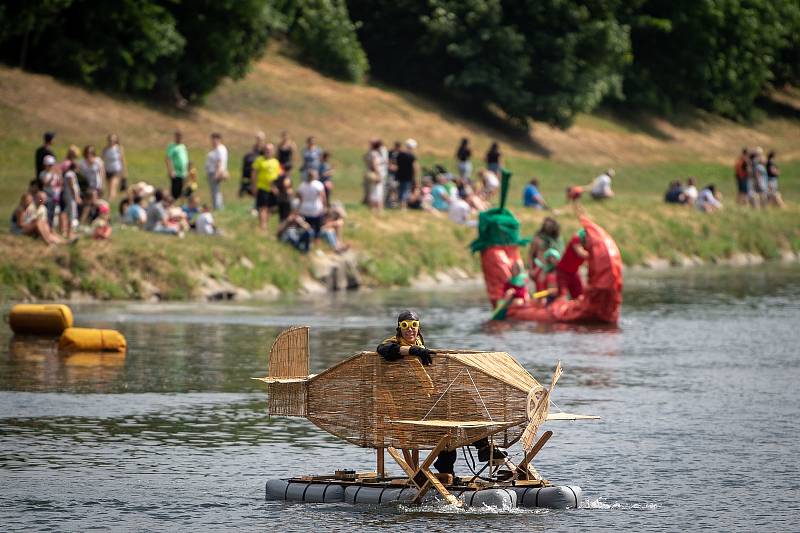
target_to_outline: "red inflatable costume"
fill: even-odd
[[[587,232],[586,246],[589,256],[587,260],[588,278],[583,294],[574,300],[558,298],[545,308],[543,301],[531,301],[528,305],[510,307],[505,318],[513,320],[548,322],[617,323],[622,301],[622,263],[620,253],[616,244],[606,231],[585,216],[580,216],[580,222]],[[483,271],[490,303],[494,307],[498,299],[502,297],[504,284],[510,277],[512,264],[520,258],[519,245],[498,245],[488,247],[480,251]]]

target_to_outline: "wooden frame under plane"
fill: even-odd
[[[434,474],[430,471],[430,467],[441,452],[446,449],[447,443],[450,438],[450,434],[448,433],[441,438],[436,446],[428,455],[423,463],[417,467],[411,467],[404,457],[405,453],[409,455],[407,450],[403,450],[403,454],[395,448],[392,447],[386,448],[390,455],[404,471],[408,476],[409,484],[417,488],[418,492],[411,503],[419,503],[424,495],[432,488],[435,488],[445,500],[450,504],[459,507],[463,507],[463,502],[451,494]]]

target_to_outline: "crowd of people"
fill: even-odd
[[[109,239],[112,233],[112,204],[120,197],[118,208],[119,220],[122,224],[148,231],[182,236],[190,230],[203,234],[216,234],[217,230],[211,210],[207,205],[202,205],[197,195],[197,180],[195,168],[188,160],[188,152],[182,141],[180,132],[175,132],[175,142],[167,147],[166,166],[171,185],[169,189],[158,189],[142,181],[132,184],[128,184],[128,167],[123,147],[117,134],[108,134],[106,146],[98,156],[94,145],[86,145],[82,151],[76,145],[70,145],[63,160],[59,161],[53,149],[54,133],[48,132],[43,135],[43,144],[35,151],[35,178],[29,182],[27,189],[13,213],[11,222],[12,232],[41,238],[50,245],[74,241],[84,233],[98,240]],[[224,159],[224,147],[218,134],[213,134],[210,158]],[[215,170],[224,169],[224,160]]]
[[[362,203],[376,211],[395,208],[424,210],[433,213],[444,213],[453,223],[471,226],[477,225],[476,215],[489,208],[500,187],[500,173],[502,157],[498,143],[493,143],[485,156],[485,165],[473,174],[472,149],[468,138],[462,139],[456,151],[456,173],[451,172],[441,165],[435,165],[429,168],[422,168],[416,154],[418,146],[416,140],[410,138],[402,142],[396,141],[389,150],[380,139],[371,139],[364,157],[365,166]]]
[[[180,130],[165,150],[165,168],[169,187],[160,188],[141,181],[129,185],[128,163],[118,135],[111,133],[99,156],[94,146],[70,146],[60,162],[53,150],[54,133],[47,132],[35,154],[35,175],[12,215],[12,232],[39,237],[50,245],[71,242],[86,233],[97,240],[111,237],[112,203],[120,196],[118,212],[121,224],[153,232],[181,236],[190,231],[210,236],[219,233],[213,213],[224,208],[223,183],[230,178],[228,150],[221,134],[213,132],[203,166],[210,196],[208,205],[200,199],[198,169],[191,160]],[[307,138],[301,151],[285,130],[273,145],[261,131],[242,160],[238,197],[252,197],[252,210],[262,231],[269,233],[271,216],[277,216],[276,238],[306,254],[319,239],[337,253],[349,249],[343,239],[346,212],[341,202],[333,201],[335,172],[331,154],[320,147],[313,136]],[[416,209],[444,215],[455,224],[477,226],[477,214],[491,207],[500,189],[504,155],[497,142],[492,142],[479,165],[475,165],[470,139],[462,138],[454,154],[455,173],[438,164],[424,169],[417,155],[418,143],[412,138],[394,142],[390,150],[380,139],[370,139],[364,158],[362,203],[375,212],[385,209]],[[744,150],[734,166],[739,203],[753,206],[784,205],[777,185],[779,172],[773,151],[765,158],[763,149]],[[674,180],[665,194],[665,202],[691,205],[706,213],[722,209],[721,195],[712,183],[699,191],[694,177],[685,182]],[[588,184],[567,187],[567,202],[577,202],[586,190],[592,199],[600,201],[614,198],[612,183],[616,171],[609,167]],[[550,209],[534,177],[522,189],[522,204],[528,209]],[[544,249],[540,258],[542,272],[557,254]],[[293,175],[296,157],[299,161],[299,184],[295,186]]]
[[[778,180],[780,173],[776,160],[776,153],[772,150],[765,158],[764,151],[760,146],[752,150],[744,147],[734,165],[734,176],[737,193],[736,203],[754,208],[772,206],[781,208],[785,205],[778,186]],[[688,177],[685,184],[680,179],[672,180],[664,196],[665,203],[693,206],[702,212],[710,213],[723,209],[722,196],[713,183],[698,191],[695,177]]]
[[[771,205],[778,207],[785,207],[778,185],[778,181],[780,173],[776,160],[776,154],[773,150],[765,157],[763,148],[757,147],[751,150],[744,146],[734,165],[734,175],[737,187],[737,203],[754,207],[764,207]]]

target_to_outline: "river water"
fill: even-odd
[[[484,290],[477,284],[432,291],[377,291],[266,303],[226,304],[86,304],[73,306],[78,326],[119,328],[129,340],[128,356],[58,355],[50,340],[13,339],[6,325],[0,328],[0,520],[4,530],[28,529],[243,530],[490,530],[494,531],[601,530],[799,530],[800,403],[797,332],[800,327],[800,269],[767,266],[752,270],[693,270],[628,275],[621,323],[617,329],[525,324],[488,325]],[[564,411],[601,415],[603,420],[548,424],[555,434],[537,458],[537,469],[554,483],[580,485],[584,490],[583,508],[575,510],[453,510],[443,506],[411,507],[296,504],[264,501],[264,484],[268,478],[331,471],[340,467],[374,470],[373,453],[336,440],[303,419],[267,418],[263,385],[249,378],[266,374],[266,355],[271,341],[286,325],[312,325],[311,372],[321,371],[354,352],[371,348],[392,332],[395,313],[409,305],[421,311],[428,346],[494,349],[510,352],[541,381],[547,380],[558,358],[566,369],[552,399]],[[467,470],[460,457],[457,472]]]

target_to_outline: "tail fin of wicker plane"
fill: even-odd
[[[306,416],[306,404],[307,382],[310,377],[309,372],[309,326],[296,326],[284,330],[275,340],[270,350],[268,363],[269,375],[263,378],[255,378],[268,384],[269,400],[268,410],[270,415],[291,416]]]

